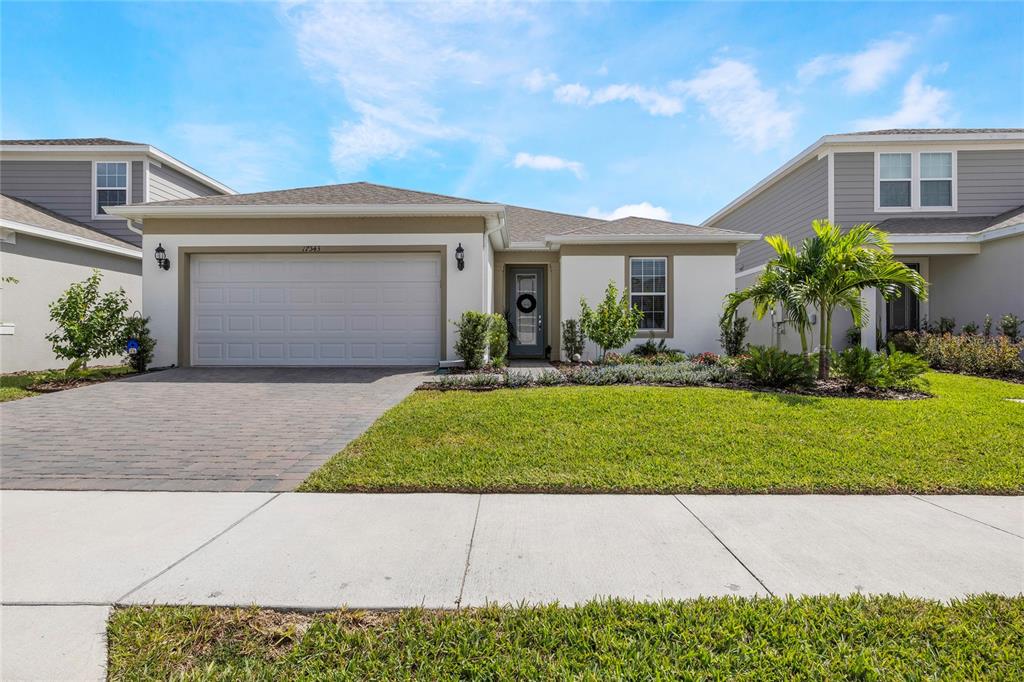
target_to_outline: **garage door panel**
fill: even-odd
[[[192,259],[192,364],[338,365],[343,364],[432,364],[440,358],[440,258],[431,254],[319,254],[313,257],[265,254],[251,255],[196,254]]]

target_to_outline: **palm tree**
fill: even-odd
[[[727,299],[726,308],[737,305],[744,300],[754,300],[756,313],[760,309],[759,320],[774,303],[781,303],[792,320],[800,319],[809,328],[807,306],[814,306],[820,315],[818,379],[827,379],[830,371],[832,316],[837,307],[850,310],[855,325],[860,327],[864,311],[860,293],[867,288],[876,288],[886,301],[899,297],[904,287],[922,299],[927,298],[927,283],[920,274],[895,259],[887,235],[870,224],[857,225],[844,234],[840,227],[825,220],[815,220],[812,225],[815,235],[803,241],[799,253],[780,235],[766,238],[778,255],[767,266],[760,280],[748,289],[731,295]],[[805,334],[801,331],[802,342],[806,353]]]

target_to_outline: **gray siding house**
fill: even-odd
[[[67,363],[54,357],[44,336],[52,330],[47,306],[73,282],[84,280],[94,268],[103,272],[105,288],[123,287],[132,301],[133,309],[141,309],[142,238],[140,232],[126,220],[107,213],[104,207],[137,204],[152,200],[192,198],[233,193],[231,189],[149,145],[104,138],[0,141],[0,273],[18,280],[0,285],[0,372],[54,368]]]
[[[898,258],[919,270],[929,283],[929,299],[920,302],[911,294],[886,303],[875,291],[865,292],[866,315],[861,332],[861,344],[874,349],[877,339],[904,329],[915,329],[941,318],[955,319],[957,326],[1009,313],[1024,315],[1024,129],[896,129],[824,136],[702,224],[727,229],[783,235],[795,244],[812,235],[811,221],[826,218],[845,227],[868,222],[888,232]],[[760,322],[752,320],[750,342],[798,350],[799,339],[779,312]],[[742,246],[737,257],[737,290],[750,285],[775,252],[763,241]],[[846,333],[853,321],[845,311],[834,318],[833,342],[838,349],[846,345]]]

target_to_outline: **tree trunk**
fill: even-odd
[[[818,376],[819,380],[824,380],[828,378],[829,370],[829,361],[826,336],[828,326],[825,319],[825,306],[823,300],[819,304],[819,365]]]

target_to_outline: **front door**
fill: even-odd
[[[920,328],[919,309],[919,300],[917,296],[908,290],[906,286],[900,285],[900,296],[887,302],[886,320],[887,336],[900,331],[916,331]],[[920,273],[920,263],[906,263],[907,266]]]
[[[526,358],[531,357],[540,358],[545,356],[545,304],[544,268],[533,266],[527,267],[515,266],[507,268],[506,291],[506,314],[511,324],[511,334],[509,348],[510,357]]]

